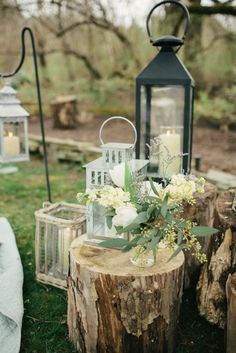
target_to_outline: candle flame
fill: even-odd
[[[8,137],[13,137],[13,133],[12,132],[8,132]]]

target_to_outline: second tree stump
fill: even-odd
[[[83,353],[173,353],[175,349],[175,339],[182,292],[184,265],[184,256],[182,252],[168,263],[167,261],[171,253],[168,249],[158,249],[157,262],[152,268],[140,269],[131,264],[129,260],[130,254],[121,252],[117,250],[99,248],[86,245],[79,245],[78,241],[73,241],[70,252],[70,274],[68,280],[68,314],[69,336],[75,347]]]

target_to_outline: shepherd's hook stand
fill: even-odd
[[[8,78],[12,77],[17,74],[20,70],[24,62],[25,58],[25,35],[28,31],[31,41],[32,49],[33,53],[33,57],[35,76],[37,92],[38,103],[39,109],[40,122],[43,148],[43,153],[45,172],[46,182],[47,186],[48,200],[50,202],[52,202],[50,182],[49,177],[48,162],[46,144],[45,138],[44,119],[42,105],[39,75],[38,70],[37,55],[35,43],[34,35],[30,27],[25,27],[22,29],[21,36],[21,41],[22,47],[21,58],[19,63],[17,67],[13,72],[7,73],[0,73],[0,77],[4,79],[4,78]]]

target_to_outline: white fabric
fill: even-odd
[[[19,253],[17,248],[14,234],[6,218],[0,218],[0,353],[18,353],[20,349],[22,320],[23,314],[23,297],[22,293],[23,277],[23,271]]]

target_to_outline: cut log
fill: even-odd
[[[68,314],[69,336],[75,347],[82,353],[173,353],[175,349],[175,338],[182,292],[184,265],[184,256],[182,252],[171,261],[167,262],[171,252],[165,248],[158,251],[157,262],[153,267],[141,269],[131,264],[129,260],[129,254],[112,249],[106,249],[85,245],[79,245],[78,240],[72,243],[70,254],[70,271],[68,279]]]
[[[199,225],[212,227],[214,222],[215,208],[216,201],[217,195],[217,187],[209,183],[206,183],[205,188],[205,192],[202,194],[196,194],[196,203],[193,205],[189,205],[185,207],[183,218],[192,220],[198,223]],[[184,284],[185,288],[196,287],[200,275],[201,265],[197,259],[189,252],[185,252],[185,269]],[[209,250],[209,248],[211,237],[200,237],[199,240],[202,246],[202,251],[207,254]]]
[[[76,127],[77,123],[77,100],[75,96],[60,96],[55,99],[55,100],[51,102],[52,115],[54,123],[54,128],[65,129],[73,129]]]
[[[226,285],[227,307],[227,336],[226,334],[227,340],[227,348],[226,353],[235,353],[236,351],[236,272],[232,275],[230,274],[227,281]]]
[[[227,191],[220,194],[216,203],[216,215],[214,223],[215,228],[219,229],[219,233],[211,238],[208,254],[208,262],[203,266],[197,288],[197,295],[198,307],[201,315],[205,317],[208,321],[217,325],[222,328],[225,328],[226,318],[226,301],[225,286],[229,273],[235,272],[236,268],[235,240],[236,238],[236,213],[233,212],[232,208],[232,204],[234,197],[234,192]]]

